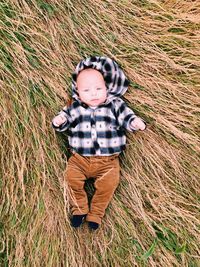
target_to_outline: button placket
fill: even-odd
[[[91,131],[92,140],[96,140],[97,136],[96,131],[97,130],[93,129]]]
[[[95,122],[96,122],[95,119],[95,114],[96,112],[95,111],[97,110],[93,110],[91,114],[91,137],[94,143],[97,142],[97,134]],[[100,155],[101,153],[100,148],[96,149],[96,155]]]
[[[95,113],[94,109],[91,114],[91,125],[92,123],[91,128],[91,134],[93,142],[95,139],[96,141],[97,136],[95,123],[94,116],[94,111]]]

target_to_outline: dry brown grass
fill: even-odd
[[[1,127],[0,131],[1,143],[1,179],[0,266],[46,266],[50,267],[65,266],[79,267],[84,266],[150,266],[159,267],[184,266],[195,267],[200,266],[200,196],[199,183],[200,179],[199,144],[200,108],[199,104],[200,60],[200,1],[165,0],[118,1],[22,0],[3,0],[0,4],[0,13],[1,67],[0,74],[1,80],[0,101]],[[75,66],[82,58],[93,54],[110,56],[119,62],[132,82],[125,99],[137,114],[145,118],[149,125],[147,131],[128,135],[127,149],[121,156],[122,173],[121,182],[109,207],[100,230],[94,234],[89,232],[85,224],[82,229],[75,231],[70,227],[68,214],[69,210],[67,190],[64,180],[64,173],[66,164],[65,145],[62,139],[56,136],[51,127],[51,119],[65,103],[70,92],[70,76]]]

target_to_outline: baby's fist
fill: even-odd
[[[60,114],[56,116],[52,121],[54,125],[58,127],[59,126],[64,123],[67,119],[66,118],[63,114]]]
[[[131,126],[136,130],[145,130],[146,126],[144,122],[138,117],[137,117],[131,122]]]

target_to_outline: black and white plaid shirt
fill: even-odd
[[[106,156],[121,152],[125,148],[126,140],[125,129],[130,131],[134,131],[134,128],[131,128],[130,123],[136,116],[130,108],[128,108],[124,101],[120,98],[116,98],[111,102],[107,104],[98,106],[96,109],[87,106],[76,101],[68,108],[64,108],[59,114],[63,114],[66,118],[66,122],[61,125],[57,127],[52,123],[53,128],[57,131],[62,132],[68,130],[68,138],[70,147],[73,151],[85,156],[98,155]]]
[[[114,60],[104,57],[90,57],[80,62],[77,66],[74,73],[72,75],[72,97],[74,101],[70,107],[65,107],[57,114],[61,114],[67,119],[64,123],[57,127],[52,121],[52,125],[55,130],[59,132],[68,131],[68,139],[71,150],[85,156],[92,156],[97,155],[106,156],[120,153],[125,148],[126,140],[125,130],[133,132],[135,129],[130,124],[136,116],[133,112],[120,97],[126,92],[129,83],[122,70]],[[76,83],[77,76],[82,70],[87,68],[93,68],[101,72],[104,78],[107,88],[108,96],[105,102],[96,108],[92,108],[81,102],[79,98]]]

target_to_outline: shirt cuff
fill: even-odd
[[[128,126],[129,130],[133,132],[134,131],[138,130],[136,129],[131,125],[132,122],[132,120],[133,122],[136,117],[132,118],[131,118],[128,124]]]

